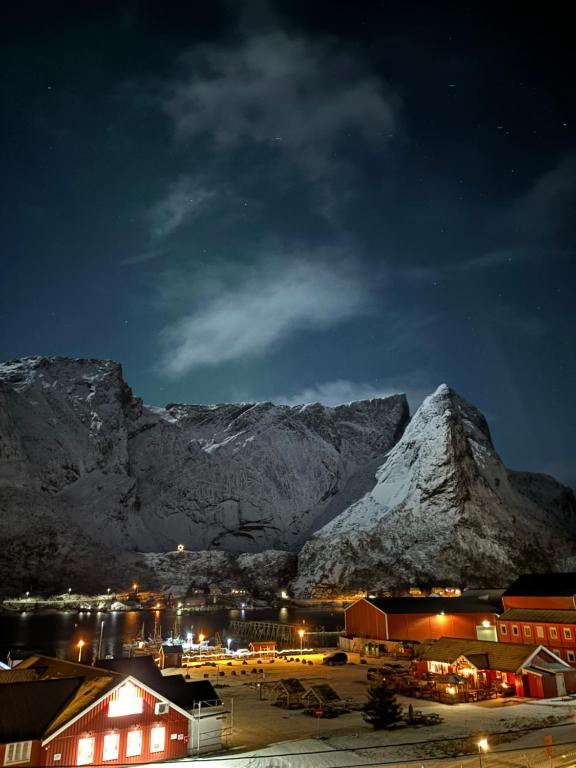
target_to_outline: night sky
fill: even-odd
[[[283,2],[76,2],[6,0],[0,9],[0,221],[2,264],[0,279],[0,360],[33,354],[117,359],[135,393],[151,404],[262,400],[342,402],[404,390],[414,407],[444,380],[485,413],[502,459],[512,468],[545,471],[576,487],[576,273],[575,256],[576,148],[572,29],[563,5],[477,2],[437,3],[287,0]]]

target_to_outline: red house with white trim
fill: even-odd
[[[503,643],[529,644],[541,643],[571,665],[576,667],[576,573],[545,573],[521,575],[502,596],[505,611],[500,616],[497,623],[499,641]]]
[[[201,752],[208,722],[220,735],[222,710],[214,692],[213,707],[206,706],[204,712],[187,711],[133,676],[43,657],[33,657],[12,671],[0,673],[0,765],[45,766],[129,765],[183,757]]]

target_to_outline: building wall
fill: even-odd
[[[503,606],[505,610],[512,608],[535,609],[564,610],[575,610],[576,604],[574,596],[555,597],[551,596],[502,596]]]
[[[477,639],[476,627],[484,621],[489,621],[491,625],[495,624],[496,614],[488,611],[484,613],[452,614],[385,614],[367,601],[359,600],[345,611],[346,634],[357,637],[365,637],[374,640],[414,640],[419,641],[438,638],[444,636]]]
[[[365,600],[361,599],[345,610],[345,630],[347,635],[362,637],[368,637],[375,640],[384,640],[388,639],[386,628],[386,618],[385,614]]]
[[[143,699],[143,711],[137,714],[109,717],[109,701],[115,696],[110,696],[47,744],[43,764],[47,766],[77,766],[79,740],[84,737],[94,737],[94,757],[91,764],[103,764],[104,734],[115,732],[119,734],[119,751],[117,760],[105,760],[105,765],[128,765],[182,757],[187,755],[189,728],[189,719],[171,708],[163,715],[156,715],[154,711],[155,704],[163,699],[156,698],[141,688],[137,688],[139,694]],[[135,730],[142,730],[142,748],[140,756],[126,757],[128,733]],[[164,750],[157,752],[151,752],[151,730],[157,726],[163,726],[165,730]]]
[[[392,639],[422,641],[428,639],[436,639],[442,637],[455,637],[469,639],[477,639],[476,627],[484,621],[489,621],[491,625],[495,625],[496,615],[489,612],[481,614],[477,613],[461,614],[404,614],[388,615],[388,621],[389,637]]]
[[[16,768],[29,766],[33,766],[35,767],[41,765],[41,761],[43,753],[40,741],[36,740],[37,741],[32,741],[30,759],[28,762],[21,762],[14,764]],[[6,746],[5,744],[0,744],[0,766],[4,766]]]
[[[570,625],[540,622],[506,621],[497,620],[498,640],[506,643],[543,645],[572,665],[576,667],[576,625]]]

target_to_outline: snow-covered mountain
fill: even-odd
[[[493,447],[487,423],[481,413],[444,384],[423,402],[402,436],[378,470],[375,485],[365,496],[322,527],[300,552],[296,592],[336,592],[341,587],[369,589],[426,581],[480,585],[505,585],[518,573],[557,568],[575,556],[576,502],[574,494],[550,477],[506,470]]]
[[[318,404],[297,407],[277,406],[267,403],[207,406],[169,405],[164,409],[145,407],[123,380],[121,366],[109,361],[35,357],[16,360],[0,366],[0,583],[6,591],[22,587],[87,586],[103,578],[99,564],[105,560],[107,581],[121,573],[126,553],[173,551],[180,542],[190,550],[221,549],[236,552],[258,552],[271,549],[295,550],[318,528],[340,513],[373,486],[375,469],[400,437],[410,416],[404,395],[328,408]],[[149,566],[137,558],[141,582],[146,581]]]

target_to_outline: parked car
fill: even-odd
[[[338,665],[342,665],[347,664],[348,660],[347,654],[343,652],[337,652],[323,658],[322,663],[326,665],[332,665],[330,666]]]

